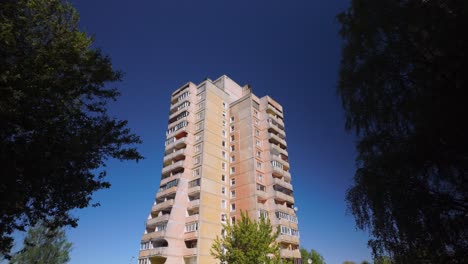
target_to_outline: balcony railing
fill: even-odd
[[[186,218],[185,222],[187,223],[194,222],[199,220],[199,214],[195,214],[187,217]]]
[[[168,200],[158,204],[152,206],[152,212],[156,212],[166,208],[172,207],[174,203],[174,199],[169,199],[171,200]]]
[[[182,138],[175,140],[174,140],[171,142],[166,144],[165,149],[167,151],[168,151],[174,148],[174,147],[178,147],[182,145],[183,144],[188,144],[186,143],[187,137],[182,137]]]
[[[289,183],[283,180],[277,178],[273,178],[274,185],[275,184],[277,184],[283,187],[292,191],[293,189],[292,184]]]
[[[278,238],[280,241],[289,243],[294,244],[299,244],[299,236],[296,236],[284,234],[280,234]]]
[[[299,249],[292,250],[288,249],[282,249],[281,248],[280,253],[281,258],[301,258],[301,255]]]
[[[163,191],[158,192],[156,196],[156,198],[160,198],[165,196],[171,193],[175,193],[176,192],[178,187],[176,186],[174,186],[170,188]]]
[[[190,201],[188,207],[188,209],[191,209],[196,208],[200,206],[200,200],[198,199],[196,200]]]
[[[142,240],[143,241],[148,241],[153,239],[162,238],[166,235],[166,231],[156,231],[158,232],[154,232],[148,233],[143,235]]]
[[[184,156],[186,151],[185,148],[183,149],[181,149],[171,153],[165,156],[163,162],[164,160],[164,163],[168,162],[175,158],[180,156]]]
[[[169,219],[170,215],[168,214],[160,216],[159,216],[155,218],[149,219],[148,219],[146,224],[148,227],[152,227],[156,225],[158,223],[163,222],[167,222]]]
[[[166,255],[167,247],[160,247],[156,248],[148,249],[144,250],[140,250],[139,256],[140,258],[145,257],[162,256]]]
[[[184,256],[189,256],[196,255],[197,253],[197,248],[186,248],[188,249],[184,249]]]
[[[281,200],[288,201],[286,202],[294,203],[294,199],[293,196],[289,195],[286,194],[279,191],[274,191],[274,193],[275,197]]]
[[[179,168],[183,167],[184,161],[185,160],[181,160],[163,168],[162,170],[162,174],[166,174],[171,172],[173,170],[177,168]]]
[[[276,150],[277,152],[286,156],[288,156],[288,154],[287,150],[283,149],[277,145],[272,143],[270,143],[270,145],[271,151],[272,151]]]
[[[270,139],[271,141],[281,144],[285,147],[287,146],[286,141],[283,139],[282,139],[277,135],[273,133],[269,133]]]
[[[183,174],[184,173],[178,173],[176,174],[166,178],[162,179],[160,183],[160,186],[164,185],[171,181],[176,179],[180,179]]]

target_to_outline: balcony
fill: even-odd
[[[291,184],[283,180],[277,178],[273,178],[273,183],[281,186],[285,188],[286,189],[293,191],[293,188]]]
[[[188,208],[186,209],[190,209],[199,208],[200,204],[200,200],[198,199],[196,200],[190,201],[188,205]]]
[[[161,180],[160,185],[161,186],[162,186],[168,183],[169,182],[174,181],[172,180],[180,179],[183,174],[184,173],[177,173],[177,174],[170,176]]]
[[[286,137],[284,130],[279,127],[281,126],[274,124],[276,123],[270,122],[268,122],[267,128],[268,126],[268,131],[273,131],[277,132],[274,134],[279,134],[279,137],[283,139]]]
[[[149,227],[152,227],[156,225],[157,223],[162,222],[167,222],[169,219],[170,215],[168,214],[164,215],[162,215],[155,218],[149,219],[148,219],[146,224],[148,228]]]
[[[274,191],[275,198],[277,198],[279,200],[286,201],[294,204],[294,198],[290,195],[288,195],[282,192],[278,191]]]
[[[298,236],[294,236],[285,234],[280,234],[278,238],[281,242],[286,242],[292,244],[299,244],[299,238]]]
[[[162,256],[166,255],[167,247],[160,247],[156,248],[148,249],[144,250],[140,250],[139,257],[141,258],[145,257]]]
[[[196,255],[197,253],[197,248],[187,248],[185,249],[184,250],[184,256],[189,256]]]
[[[199,214],[196,214],[186,217],[185,223],[186,221],[186,223],[195,222],[199,220]]]
[[[154,205],[153,206],[151,211],[153,212],[157,212],[162,210],[163,209],[167,208],[172,207],[174,203],[174,199],[170,199],[170,200],[165,201],[161,203]]]
[[[198,237],[198,231],[190,231],[192,232],[188,232],[184,233],[184,240],[190,240],[197,239]]]
[[[166,132],[166,138],[169,138],[177,135],[181,133],[188,133],[189,130],[188,129],[190,124],[187,120],[187,117],[185,117],[181,119],[176,121],[177,124],[170,126],[173,127],[179,126],[178,125],[178,124],[182,124],[184,122],[186,123],[180,126],[180,127],[175,129],[174,131],[170,131],[169,128]]]
[[[177,111],[178,106],[184,104],[182,103],[183,104],[178,104],[174,109],[175,112],[172,112],[169,117],[169,121],[170,120],[176,117],[180,114],[185,111],[192,112],[193,112],[194,109],[192,108],[194,107],[193,104],[189,104],[189,105],[182,108],[178,110]]]
[[[287,214],[294,215],[296,214],[295,210],[293,208],[286,206],[282,204],[276,204],[276,210],[283,211],[287,213]]]
[[[286,141],[283,139],[282,139],[277,135],[273,133],[269,133],[269,137],[270,135],[269,141],[274,143],[277,144],[281,144],[285,149],[287,146]]]
[[[271,158],[271,160],[274,160],[278,161],[281,165],[282,163],[283,170],[285,170],[289,169],[289,162],[281,157],[282,156],[277,155],[273,155],[272,153]]]
[[[184,160],[181,160],[163,168],[162,170],[162,174],[164,175],[168,174],[174,170],[178,168],[183,168]]]
[[[176,124],[183,122],[183,121],[188,122],[188,116],[186,116],[179,119],[177,119],[170,121],[172,120],[169,120],[168,127],[169,128],[175,125]],[[188,126],[184,126],[186,127],[183,127],[173,132],[169,133],[168,134],[168,135],[176,132],[182,130]]]
[[[163,162],[166,163],[172,161],[174,159],[179,159],[179,161],[181,157],[185,156],[185,152],[186,152],[185,148],[183,148],[175,151],[169,154],[165,155]]]
[[[190,194],[199,193],[201,189],[201,187],[199,186],[196,186],[188,188],[188,192],[187,192],[190,196]]]
[[[262,200],[266,200],[267,198],[267,193],[264,191],[260,190],[256,190],[256,194],[258,198]]]
[[[288,151],[287,153],[286,149],[283,149],[277,145],[276,145],[272,143],[270,143],[270,151],[273,153],[284,154],[282,155],[288,156]]]
[[[280,253],[281,258],[301,258],[300,252],[299,249],[292,250],[288,249],[282,249],[281,248]]]
[[[175,193],[177,190],[178,186],[174,186],[172,187],[167,189],[163,191],[159,191],[156,196],[157,199],[165,196],[171,193]]]
[[[171,141],[173,142],[167,143],[167,145],[165,147],[165,152],[167,153],[169,151],[174,149],[175,148],[177,149],[186,146],[187,142],[187,137],[183,137],[178,139]]]
[[[279,110],[272,106],[273,105],[268,104],[266,111],[267,113],[275,115],[276,116],[280,116],[278,117],[283,118],[283,113],[279,111]]]
[[[147,241],[159,238],[161,238],[165,237],[166,233],[166,231],[156,231],[158,232],[154,232],[148,233],[143,235],[142,240],[143,241]]]

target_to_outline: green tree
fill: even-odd
[[[347,193],[347,201],[358,228],[369,230],[373,238],[368,242],[375,256],[390,254],[396,263],[468,263],[468,187],[468,127],[463,120],[468,114],[467,100],[468,76],[468,35],[463,31],[468,25],[468,1],[418,0],[392,1],[353,0],[349,9],[338,16],[344,41],[338,87],[346,115],[346,128],[357,133],[357,169],[354,176],[354,183]]]
[[[280,259],[280,250],[276,240],[279,234],[279,231],[274,232],[269,219],[262,218],[258,221],[254,221],[249,218],[246,213],[241,212],[241,219],[234,224],[227,224],[223,226],[225,232],[223,237],[217,237],[214,242],[210,251],[211,255],[221,262],[226,262],[230,264],[236,264],[279,263]]]
[[[136,160],[143,158],[132,145],[140,143],[140,139],[127,129],[127,121],[116,119],[107,115],[107,102],[116,100],[119,94],[115,87],[109,87],[109,83],[121,80],[121,73],[114,70],[109,57],[102,55],[100,50],[92,47],[92,39],[78,28],[78,13],[68,2],[60,0],[1,0],[0,5],[0,209],[0,254],[8,257],[13,241],[11,234],[16,230],[22,231],[39,220],[44,220],[46,225],[52,228],[69,225],[75,227],[78,219],[69,214],[69,210],[90,206],[92,192],[111,186],[104,180],[105,174],[105,159]]]
[[[357,264],[353,261],[345,261],[341,264]]]
[[[37,223],[34,227],[30,227],[24,240],[24,248],[11,259],[10,264],[61,264],[69,262],[69,253],[73,245],[67,241],[65,233],[62,229],[51,230],[41,223]]]
[[[306,264],[308,263],[308,259],[311,259],[313,264],[326,264],[326,263],[323,257],[320,253],[313,249],[310,250],[310,252],[305,249],[306,248],[301,248],[300,250],[303,263]]]
[[[368,261],[365,260],[360,263],[362,264],[372,264]]]

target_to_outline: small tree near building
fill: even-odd
[[[216,238],[210,251],[211,255],[221,262],[225,262],[231,264],[255,264],[259,263],[272,264],[280,263],[280,248],[276,241],[279,231],[274,232],[271,224],[268,218],[261,217],[259,221],[254,221],[247,216],[247,213],[241,212],[241,219],[234,224],[229,224],[223,225],[224,231],[224,236]]]

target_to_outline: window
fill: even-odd
[[[201,151],[201,144],[197,145],[195,147],[195,152],[198,153]]]
[[[254,111],[254,116],[257,117],[258,117],[258,113],[255,109]]]
[[[227,103],[226,102],[222,102],[222,106],[225,110],[227,107]]]
[[[231,213],[233,211],[235,211],[236,207],[234,202],[233,205],[232,203],[230,209]]]
[[[226,178],[226,176],[227,175],[223,174],[221,176],[221,181],[225,182]]]
[[[186,224],[185,228],[185,232],[193,232],[198,230],[198,222],[192,222],[194,223],[190,223]]]
[[[198,103],[197,106],[197,110],[199,110],[203,109],[203,103]]]
[[[222,136],[225,137],[226,137],[226,131],[224,130],[222,130]]]
[[[260,158],[261,156],[261,151],[257,151],[256,153],[256,157]]]
[[[204,93],[201,93],[197,95],[197,100],[199,101],[203,99]]]
[[[144,250],[149,249],[149,241],[147,242],[141,243],[140,250]]]
[[[225,127],[226,127],[226,121],[224,120],[222,120],[222,126]]]
[[[235,135],[231,135],[231,142],[235,141]]]
[[[226,147],[226,142],[223,140],[221,144],[223,146],[221,147]]]
[[[259,140],[256,140],[256,146],[261,146],[261,144]]]
[[[203,117],[203,112],[199,112],[198,114],[197,112],[197,121],[202,119]]]
[[[222,113],[222,117],[225,118],[226,118],[226,111],[223,111]]]
[[[261,169],[261,162],[257,161],[256,163],[256,167],[257,169]]]
[[[257,125],[259,125],[259,120],[255,119],[254,123],[255,121],[255,125],[259,126]]]
[[[260,135],[259,130],[255,130],[255,135],[258,136]]]
[[[236,117],[232,116],[231,115],[230,120],[231,123],[234,122],[235,118]]]
[[[257,190],[265,192],[266,191],[266,187],[264,185],[258,184],[257,184],[256,188],[257,186]]]
[[[226,168],[226,163],[224,162],[222,162],[222,170],[224,170],[225,172]]]
[[[235,172],[235,167],[231,167],[230,170],[230,174],[234,174]]]
[[[202,129],[203,127],[203,121],[200,122],[196,124],[196,129],[197,131]]]
[[[189,182],[189,188],[200,186],[201,182],[200,178],[196,179],[192,181]]]
[[[227,218],[227,215],[225,214],[221,214],[221,222],[226,222]]]
[[[232,190],[230,193],[231,198],[235,198],[236,194],[235,196],[235,190]]]
[[[194,165],[196,165],[200,163],[201,163],[201,156],[197,156],[195,157],[194,158]]]
[[[226,200],[222,200],[221,203],[221,207],[224,209],[226,209]]]
[[[199,133],[195,135],[195,141],[198,141],[202,139],[202,133]]]
[[[231,126],[230,130],[231,129],[230,131],[233,132],[235,130],[235,126]]]
[[[221,154],[222,158],[226,159],[226,152],[225,151],[221,151]]]
[[[231,145],[231,151],[235,151],[235,146],[233,145]]]
[[[262,174],[258,174],[257,178],[258,176],[258,181],[263,182],[263,175]]]
[[[233,186],[234,186],[236,182],[235,179],[236,178],[231,178],[231,182],[230,185]]]
[[[201,169],[199,168],[195,169],[193,172],[193,176],[196,177],[200,176],[201,174]]]
[[[235,160],[235,156],[231,156],[230,158],[230,162],[234,162]]]
[[[224,196],[226,193],[226,188],[224,187],[221,188],[221,192]]]
[[[233,224],[234,225],[236,221],[236,219],[233,215],[233,217],[231,217],[231,224]]]

